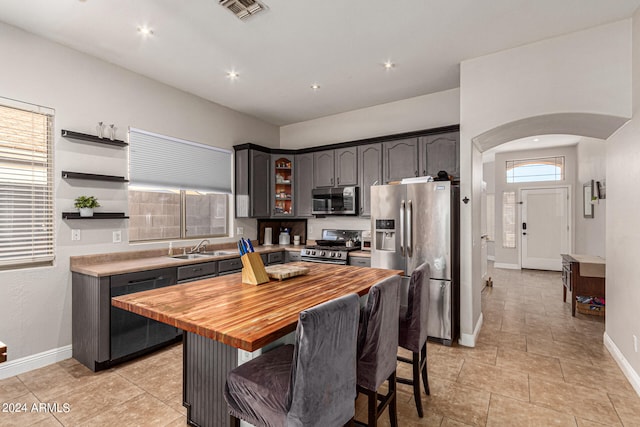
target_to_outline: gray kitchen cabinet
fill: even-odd
[[[299,251],[285,251],[285,263],[295,262],[297,261],[301,261],[301,252]]]
[[[369,257],[361,257],[349,256],[348,259],[349,265],[354,266],[366,267],[370,267],[371,265],[371,258]]]
[[[177,284],[177,268],[165,268],[103,277],[96,277],[73,272],[72,277],[72,341],[73,357],[93,371],[104,369],[120,362],[153,350],[160,346],[174,342],[180,339],[182,331],[168,325],[112,306],[110,301],[113,297]]]
[[[335,170],[334,159],[334,150],[327,150],[313,153],[314,163],[314,188],[325,187],[333,187],[334,185]]]
[[[358,184],[358,178],[357,169],[358,162],[357,147],[348,147],[334,150],[335,170],[335,182],[337,186],[354,186]]]
[[[259,150],[251,149],[243,149],[235,151],[235,193],[236,201],[235,206],[237,218],[254,217],[270,217],[271,211],[270,188],[271,184],[270,175],[271,154]]]
[[[294,214],[295,201],[294,190],[294,183],[295,179],[294,168],[293,155],[283,154],[271,154],[271,164],[273,172],[271,175],[271,187],[272,217],[292,217]]]
[[[370,199],[370,187],[374,184],[382,184],[382,143],[376,144],[357,146],[358,160],[358,185],[360,188],[360,215],[365,217],[370,216],[371,212]]]
[[[339,149],[322,151],[314,153],[314,187],[321,187],[352,186],[357,184],[358,179],[357,170],[357,147],[349,147]]]
[[[264,265],[267,266],[267,265],[280,264],[284,263],[285,257],[284,251],[279,251],[281,252],[276,252],[264,253],[260,254],[262,260]]]
[[[307,153],[305,154],[297,154],[295,157],[295,171],[294,175],[295,179],[294,185],[295,193],[295,214],[299,217],[312,217],[312,191],[314,184],[314,157],[313,153]]]
[[[243,266],[242,262],[239,256],[235,258],[227,259],[218,261],[218,275],[223,276],[221,275],[226,275],[236,273],[242,271]]]
[[[448,133],[424,136],[419,138],[419,169],[422,176],[430,175],[436,177],[439,171],[443,170],[454,177],[459,178],[459,132],[452,132]]]
[[[409,138],[405,139],[387,141],[383,143],[383,168],[384,184],[395,181],[399,181],[403,178],[414,177],[419,175],[418,152],[418,138]]]

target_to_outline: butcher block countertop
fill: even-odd
[[[306,262],[294,262],[286,265],[309,267],[309,274],[280,281],[273,280],[259,286],[242,284],[240,273],[131,294],[112,298],[112,305],[246,351],[254,351],[295,330],[299,313],[313,306],[350,293],[356,293],[361,296],[367,294],[371,286],[384,279],[396,275],[401,275],[402,271]]]

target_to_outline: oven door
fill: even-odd
[[[345,265],[347,264],[347,260],[326,259],[322,258],[317,258],[301,256],[301,261],[311,262],[318,263],[334,264],[339,265]]]

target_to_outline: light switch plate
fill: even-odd
[[[71,232],[71,240],[74,241],[80,241],[81,239],[81,233],[80,229],[72,229]]]
[[[243,227],[237,227],[236,230],[236,235],[242,235],[244,234],[244,230]]]
[[[122,234],[121,230],[115,230],[117,231],[113,231],[113,243],[121,243],[122,241]]]

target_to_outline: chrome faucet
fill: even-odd
[[[202,239],[195,247],[191,248],[191,249],[189,253],[195,253],[200,252],[200,251],[205,243],[207,244],[211,243],[206,239]]]

